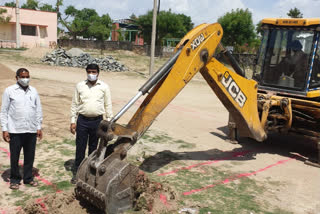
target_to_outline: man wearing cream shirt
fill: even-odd
[[[98,126],[102,119],[110,120],[113,116],[112,110],[112,106],[110,90],[108,85],[100,80],[98,80],[99,72],[99,66],[96,64],[89,64],[86,68],[87,76],[87,80],[78,83],[75,90],[72,101],[71,110],[71,121],[70,130],[72,134],[76,134],[76,148],[75,163],[73,171],[73,177],[70,182],[74,184],[76,183],[75,175],[77,171],[79,166],[84,158],[87,145],[88,143],[88,156],[97,148],[98,138],[96,134]]]

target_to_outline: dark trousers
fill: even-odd
[[[10,162],[11,168],[10,173],[10,183],[20,183],[21,179],[22,179],[20,174],[19,171],[19,164],[18,166],[21,149],[23,149],[24,158],[23,173],[23,182],[25,183],[29,183],[34,180],[33,179],[32,171],[34,160],[35,155],[36,143],[37,134],[35,133],[28,133],[16,134],[10,133],[10,144],[9,144],[11,156],[10,154]]]
[[[92,119],[86,118],[80,115],[79,116],[77,121],[76,132],[76,154],[74,171],[75,173],[78,169],[78,168],[85,156],[85,152],[88,143],[89,148],[88,149],[88,155],[89,155],[95,150],[96,150],[98,142],[97,132],[98,126],[103,118],[102,117],[97,117],[96,119]]]

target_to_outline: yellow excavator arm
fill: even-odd
[[[177,58],[172,66],[171,70],[156,84],[154,85],[149,94],[134,115],[128,124],[127,128],[137,133],[138,138],[144,133],[160,113],[178,94],[193,77],[199,71],[230,113],[238,125],[240,131],[243,136],[250,137],[258,141],[264,140],[266,135],[260,122],[257,105],[257,83],[253,80],[249,80],[234,72],[224,66],[213,57],[222,37],[223,31],[219,23],[213,24],[204,24],[200,25],[186,35],[177,46],[176,51]],[[142,87],[139,91],[143,94],[147,92],[149,88]]]
[[[116,213],[131,207],[134,195],[132,190],[138,170],[136,167],[122,160],[126,157],[127,152],[145,132],[160,113],[178,94],[194,76],[199,71],[234,119],[240,132],[244,136],[250,137],[258,141],[262,141],[266,138],[266,134],[260,122],[257,103],[257,83],[253,80],[249,80],[241,76],[242,72],[239,68],[235,66],[236,72],[230,70],[213,57],[223,35],[223,31],[219,23],[213,24],[203,24],[196,27],[185,36],[177,46],[174,56],[151,77],[139,90],[136,96],[131,99],[110,122],[106,121],[101,122],[98,133],[100,137],[98,149],[82,162],[77,174],[77,179],[76,194],[81,197],[84,198],[109,213]],[[144,94],[148,94],[134,115],[126,126],[119,125],[115,122]],[[108,145],[108,142],[116,136],[118,137],[114,144]],[[226,55],[232,61],[230,54],[226,53]]]

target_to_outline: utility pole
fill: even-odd
[[[20,48],[20,17],[19,4],[19,0],[16,0],[16,48]]]
[[[155,46],[156,32],[156,27],[157,11],[157,1],[159,0],[154,0],[153,15],[152,28],[151,51],[150,62],[149,75],[151,76],[153,74],[154,64]]]

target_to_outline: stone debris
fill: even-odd
[[[78,48],[71,48],[70,50],[66,51],[67,55],[74,57],[76,57],[81,56],[79,55],[86,53],[84,51]]]
[[[128,68],[127,67],[116,60],[111,56],[107,56],[103,58],[93,58],[90,54],[83,52],[82,54],[80,49],[76,50],[70,50],[69,52],[61,48],[55,50],[49,54],[45,55],[43,59],[41,61],[45,63],[49,64],[53,66],[60,66],[77,67],[81,67],[83,68],[92,63],[98,64],[100,68],[100,70],[118,72],[123,72],[128,70]]]

